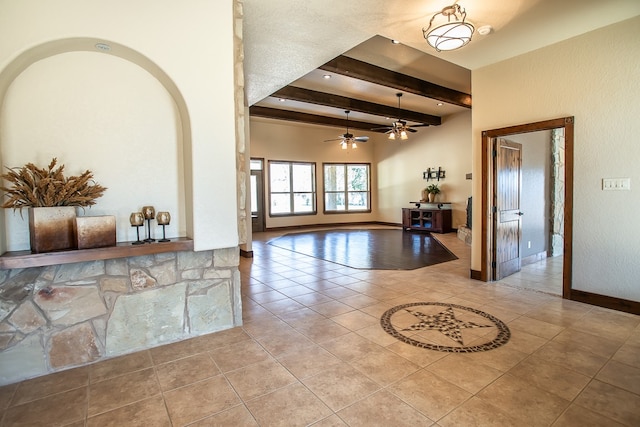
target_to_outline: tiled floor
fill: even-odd
[[[0,414],[3,426],[279,426],[592,426],[640,426],[640,317],[564,300],[544,292],[524,290],[513,284],[488,284],[469,280],[469,248],[452,234],[438,236],[460,259],[412,271],[380,271],[356,270],[283,250],[263,243],[274,234],[254,235],[254,259],[241,259],[244,307],[244,326],[0,388]],[[447,353],[417,348],[397,340],[380,329],[380,316],[392,306],[421,301],[450,303],[481,310],[505,322],[512,333],[510,341],[495,350],[468,354]],[[519,280],[545,283],[543,269],[532,267],[534,279],[521,272]]]

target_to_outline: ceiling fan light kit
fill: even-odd
[[[353,149],[357,149],[357,142],[364,142],[368,141],[369,137],[367,136],[355,136],[349,132],[349,116],[350,110],[345,110],[346,118],[346,132],[339,137],[340,138],[325,140],[324,142],[340,141],[339,144],[341,149],[345,150],[349,148],[349,145]]]
[[[437,52],[454,50],[462,47],[470,42],[475,29],[473,25],[465,21],[466,17],[466,10],[457,4],[453,4],[444,8],[439,12],[432,16],[428,28],[423,28],[423,35],[429,45],[436,49]],[[437,20],[446,19],[446,22],[434,27],[434,20],[441,15],[443,16]]]

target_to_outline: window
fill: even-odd
[[[324,164],[324,208],[325,212],[370,212],[370,164]]]
[[[269,168],[270,196],[270,216],[282,216],[302,214],[316,214],[315,164],[311,163],[276,161],[269,161]]]

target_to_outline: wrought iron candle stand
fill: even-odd
[[[145,206],[142,208],[142,212],[147,222],[147,236],[143,242],[150,243],[155,241],[155,239],[151,238],[151,234],[150,221],[155,218],[155,210],[153,206]]]
[[[132,227],[136,227],[136,231],[137,239],[135,242],[132,242],[132,246],[133,245],[145,244],[143,243],[145,242],[140,240],[139,231],[139,227],[143,225],[144,223],[144,217],[142,212],[135,212],[130,214],[130,222]]]
[[[166,238],[165,233],[165,225],[169,225],[171,217],[169,212],[158,212],[157,215],[156,219],[158,224],[162,226],[162,231],[163,235],[162,239],[158,240],[160,242],[169,242],[170,240]]]

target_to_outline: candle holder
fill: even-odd
[[[166,238],[165,233],[165,225],[169,225],[171,217],[169,213],[170,212],[158,212],[157,215],[156,219],[158,224],[162,226],[162,228],[163,238],[157,241],[162,242],[169,242],[170,240]]]
[[[143,225],[144,223],[144,217],[142,212],[133,212],[130,216],[130,222],[132,227],[136,227],[136,231],[137,239],[135,242],[132,242],[132,245],[137,245],[142,244],[145,242],[140,240],[139,231],[139,227]]]
[[[142,208],[142,212],[144,216],[144,218],[147,222],[147,235],[144,241],[145,242],[150,243],[155,241],[155,239],[151,238],[151,234],[150,221],[155,218],[155,210],[153,206],[145,206]]]

